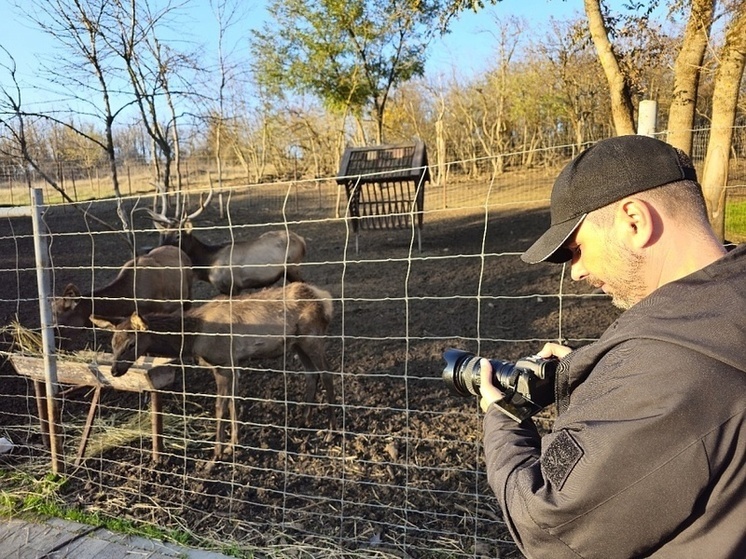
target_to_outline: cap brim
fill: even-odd
[[[563,263],[572,259],[572,252],[564,246],[584,219],[586,214],[584,214],[576,219],[566,221],[552,226],[526,251],[521,255],[521,259],[525,262],[531,264],[542,262]]]

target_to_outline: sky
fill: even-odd
[[[506,19],[511,16],[525,17],[530,33],[541,33],[551,18],[563,20],[583,16],[583,0],[503,0],[494,6],[486,2],[487,6],[477,13],[469,11],[463,13],[451,23],[451,33],[432,44],[426,69],[427,75],[449,74],[455,71],[461,76],[475,75],[487,68],[494,57],[496,40],[489,28],[495,29],[495,18]],[[19,16],[16,4],[27,10],[28,3],[16,0],[0,0],[0,19],[3,23],[3,31],[0,35],[0,45],[8,50],[17,63],[19,80],[24,86],[36,83],[40,70],[40,62],[54,50],[55,44],[43,33]],[[217,25],[211,13],[208,0],[190,0],[187,4],[191,6],[190,17],[179,31],[186,40],[203,41],[217,36]],[[247,21],[254,21],[258,26],[264,17],[263,2],[250,0],[243,3],[247,13]],[[29,110],[29,104],[35,101],[28,96],[38,94],[27,93],[23,103]],[[3,72],[0,76],[0,80],[7,82],[7,74]],[[619,4],[624,0],[611,0],[611,5]],[[0,52],[0,61],[8,59]],[[226,43],[231,45],[230,36]],[[242,27],[240,31],[245,33],[246,29]],[[233,45],[240,45],[235,39]],[[13,84],[3,83],[6,87]]]
[[[452,32],[435,43],[428,64],[428,72],[446,71],[452,68],[456,68],[465,75],[477,74],[488,67],[495,54],[496,40],[493,34],[496,17],[503,21],[513,16],[525,18],[530,33],[543,33],[551,18],[562,20],[584,16],[583,0],[503,0],[496,5],[489,5],[477,13],[469,11],[463,13],[452,25]]]

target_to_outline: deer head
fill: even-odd
[[[168,201],[162,187],[155,185],[157,192],[160,192],[161,207],[159,212],[148,209],[145,210],[151,218],[154,226],[160,233],[160,245],[169,245],[178,246],[188,253],[191,247],[190,244],[192,228],[192,221],[204,211],[209,205],[212,199],[213,193],[213,189],[211,188],[206,198],[200,202],[199,207],[190,213],[187,213],[185,209],[181,212],[180,217],[168,217]]]
[[[111,369],[112,375],[117,377],[126,373],[140,356],[146,353],[150,345],[150,339],[147,322],[136,311],[128,318],[116,323],[104,318],[93,315],[89,317],[92,323],[100,328],[113,331],[112,342],[113,363]]]

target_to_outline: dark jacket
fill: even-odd
[[[484,419],[484,441],[488,477],[516,543],[527,557],[576,558],[746,558],[746,245],[742,245],[697,273],[663,286],[620,316],[598,341],[574,351],[561,362],[557,375],[558,415],[551,433],[541,439],[531,421],[518,425],[492,406]]]

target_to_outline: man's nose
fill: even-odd
[[[573,259],[571,263],[571,276],[574,281],[580,281],[584,279],[589,275],[582,263],[582,258],[578,257]]]

